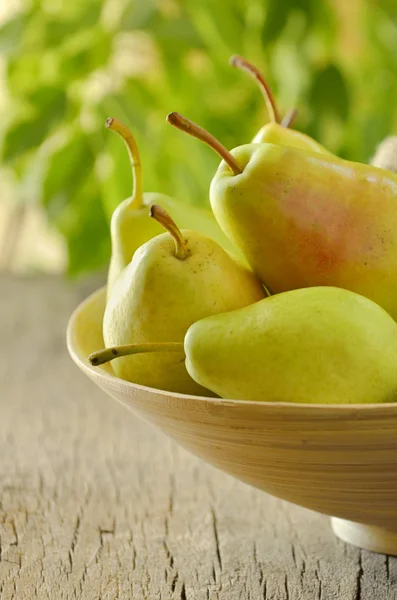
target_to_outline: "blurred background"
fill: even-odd
[[[1,141],[0,192],[0,268],[25,273],[42,271],[61,273],[74,277],[105,268],[110,256],[109,221],[114,207],[131,193],[131,176],[127,153],[119,137],[104,128],[105,118],[113,115],[132,127],[142,154],[145,191],[161,191],[183,201],[208,206],[208,187],[219,160],[209,148],[165,124],[165,115],[175,109],[212,131],[228,148],[248,142],[268,119],[261,93],[247,76],[227,66],[231,54],[241,54],[259,66],[272,86],[282,113],[295,106],[300,110],[294,127],[310,134],[333,151],[348,159],[367,162],[381,139],[397,130],[397,3],[393,0],[217,0],[130,0],[9,0],[0,4],[0,137]]]

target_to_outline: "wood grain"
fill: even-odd
[[[65,352],[65,328],[70,312],[95,284],[75,287],[55,279],[19,279],[0,277],[0,324],[2,355],[0,366],[0,600],[119,600],[238,600],[397,600],[397,559],[357,550],[337,540],[331,532],[328,518],[281,501],[241,483],[192,456],[170,440],[111,400],[78,371]]]

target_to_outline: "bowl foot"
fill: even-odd
[[[383,528],[375,526],[361,524],[338,518],[332,516],[331,521],[332,528],[337,537],[346,542],[358,547],[375,552],[397,556],[397,523],[395,530]]]

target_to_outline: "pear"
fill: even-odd
[[[264,401],[316,403],[369,403],[397,401],[397,323],[377,304],[355,293],[332,287],[313,287],[278,294],[253,305],[230,313],[209,317],[196,323],[188,330],[185,340],[186,364],[188,372],[198,383],[225,398]]]
[[[252,141],[254,143],[272,143],[284,146],[288,146],[318,153],[332,155],[327,149],[311,137],[301,132],[289,129],[296,116],[297,111],[293,108],[282,120],[281,118],[271,89],[261,72],[251,63],[241,56],[235,55],[230,58],[230,65],[243,71],[253,78],[257,84],[263,95],[266,103],[270,119],[270,123],[265,124],[258,132]]]
[[[211,211],[176,201],[166,195],[158,193],[143,193],[142,186],[142,166],[138,146],[130,130],[116,118],[109,118],[106,122],[106,127],[120,135],[124,141],[130,157],[133,176],[133,191],[131,196],[123,201],[116,207],[111,220],[111,238],[112,250],[107,283],[107,296],[109,297],[114,284],[123,269],[131,260],[136,250],[144,243],[159,234],[163,231],[159,223],[149,217],[149,207],[153,204],[161,204],[170,214],[173,218],[178,220],[183,227],[196,229],[216,240],[229,251],[241,260],[244,260],[241,254],[222,232]]]
[[[272,294],[294,289],[321,285],[342,287],[363,295],[375,301],[397,320],[397,174],[369,165],[347,161],[334,157],[268,143],[244,145],[236,148],[230,153],[207,132],[180,115],[173,113],[167,117],[170,123],[209,144],[223,159],[211,183],[210,200],[215,216],[225,232],[243,252],[253,270]]]
[[[120,275],[114,285],[106,306],[103,323],[103,336],[106,347],[129,344],[182,342],[188,327],[203,317],[244,307],[265,297],[264,288],[250,271],[238,263],[215,241],[198,232],[187,230],[180,231],[168,214],[160,206],[151,206],[150,216],[169,231],[147,242],[136,251],[131,261]],[[151,387],[176,392],[202,395],[209,394],[188,375],[184,363],[183,351],[159,352],[132,357],[121,357],[114,362],[114,371],[120,378]]]
[[[193,324],[188,330],[183,343],[174,343],[130,345],[98,351],[89,356],[91,363],[95,365],[110,361],[119,356],[150,352],[185,352],[187,371],[198,384],[224,398],[256,401],[304,403],[377,403],[397,401],[397,323],[378,305],[365,297],[343,289],[323,286],[289,291],[270,297],[238,310],[207,317]]]

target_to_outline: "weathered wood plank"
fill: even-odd
[[[66,323],[71,310],[88,292],[90,284],[78,287],[53,279],[23,279],[0,277],[0,324],[2,355],[0,370],[0,600],[142,599],[217,600],[390,600],[397,599],[397,559],[360,551],[335,540],[326,517],[286,504],[238,482],[187,454],[162,434],[134,417],[99,391],[76,368],[67,356],[64,337]]]

